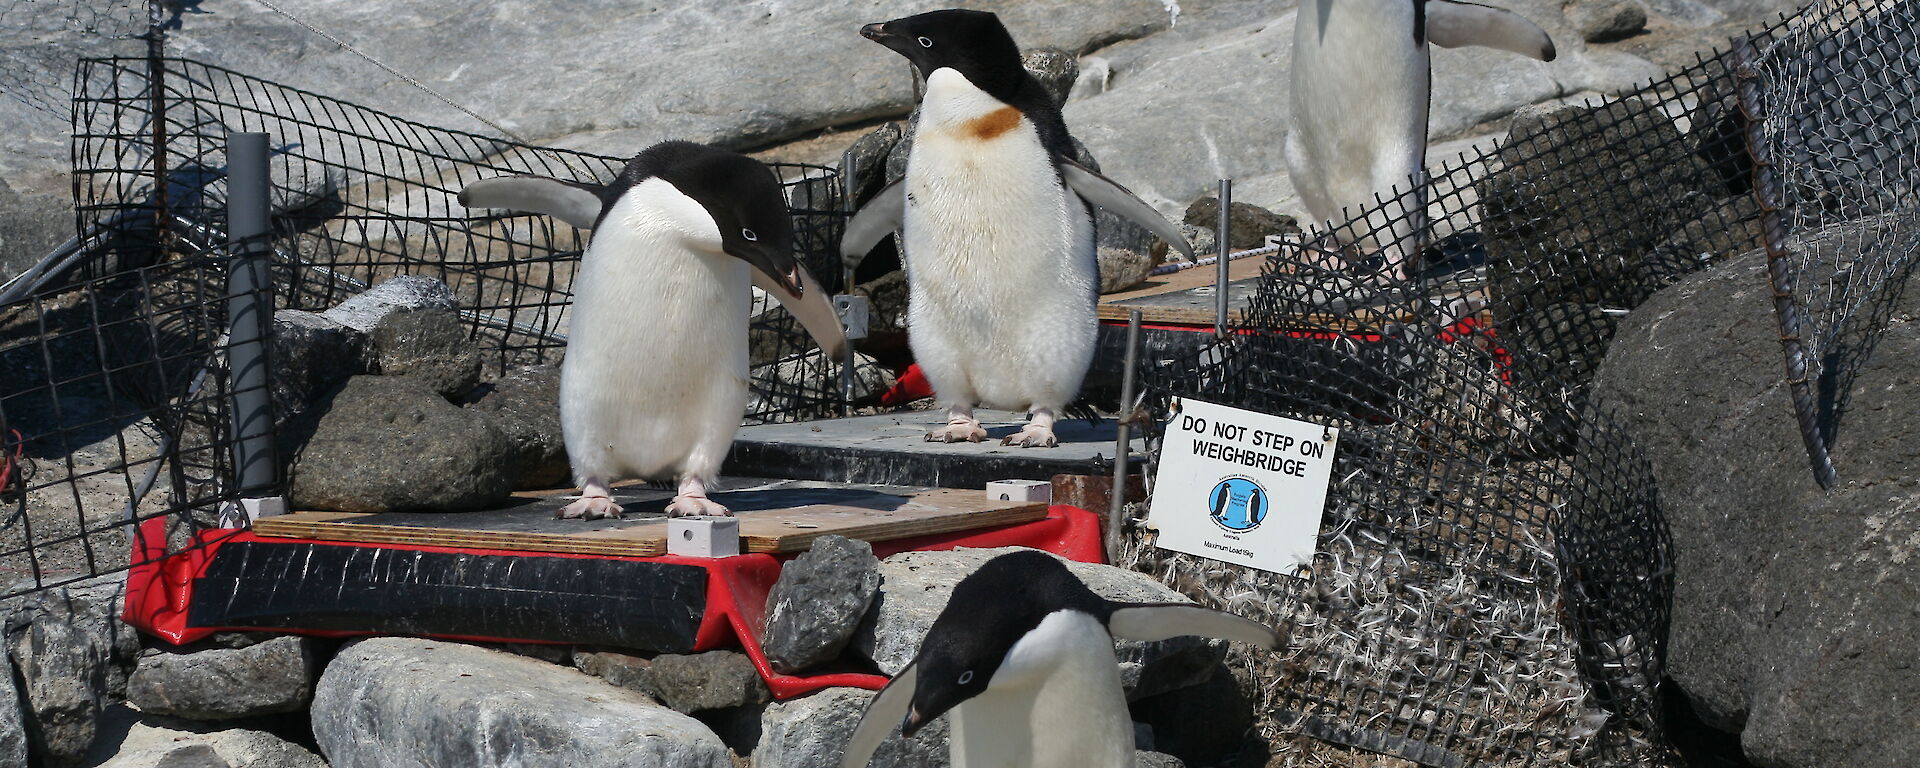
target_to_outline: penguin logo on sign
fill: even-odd
[[[1210,519],[1217,525],[1230,532],[1244,532],[1253,530],[1263,522],[1269,507],[1267,494],[1262,486],[1249,478],[1236,476],[1225,479],[1215,486],[1210,493]]]

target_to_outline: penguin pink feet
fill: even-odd
[[[925,441],[949,443],[963,441],[980,443],[987,437],[986,432],[977,419],[973,417],[971,406],[954,406],[949,409],[947,426],[930,431],[926,434]]]
[[[1001,445],[1032,448],[1036,447],[1044,448],[1057,446],[1058,442],[1053,427],[1056,418],[1052,408],[1035,408],[1031,414],[1030,421],[1018,432],[1003,438]]]
[[[728,508],[707,498],[704,482],[697,478],[689,477],[680,482],[678,493],[666,508],[666,514],[670,517],[713,516],[732,516],[733,514]]]
[[[624,510],[609,497],[610,490],[605,483],[596,479],[589,479],[584,485],[581,497],[556,513],[556,519],[585,519],[589,520],[610,518],[620,519]]]

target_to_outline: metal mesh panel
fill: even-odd
[[[72,104],[74,194],[80,245],[9,286],[0,322],[0,448],[18,460],[1,462],[0,588],[26,592],[126,567],[135,522],[162,516],[175,520],[169,545],[185,546],[191,532],[217,525],[219,505],[236,499],[230,385],[223,364],[228,323],[225,148],[229,131],[261,131],[271,136],[272,284],[267,306],[320,311],[391,276],[424,274],[448,284],[491,370],[558,359],[565,348],[569,286],[586,234],[534,214],[478,217],[457,203],[457,191],[470,181],[511,173],[536,173],[565,179],[610,181],[624,159],[537,147],[428,126],[220,68],[180,59],[109,58],[80,61]],[[840,410],[837,371],[783,307],[761,295],[751,322],[750,423],[832,415]],[[795,224],[796,250],[830,292],[842,277],[834,250],[844,224],[835,172],[819,166],[769,163],[783,183]],[[164,83],[164,99],[153,99],[156,70]]]
[[[1816,477],[1826,487],[1837,481],[1831,457],[1855,374],[1869,355],[1920,259],[1920,80],[1920,4],[1887,0],[1822,0],[1807,8],[1779,38],[1742,46],[1742,101],[1749,114],[1753,154],[1761,168],[1757,191],[1767,212],[1767,246],[1792,399]]]

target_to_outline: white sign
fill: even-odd
[[[1338,439],[1338,429],[1184,398],[1166,429],[1149,516],[1159,547],[1249,567],[1289,574],[1312,563]]]

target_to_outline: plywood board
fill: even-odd
[[[666,517],[660,512],[671,492],[619,489],[615,496],[630,514],[624,520],[556,520],[551,514],[567,500],[563,495],[523,500],[512,508],[471,513],[404,513],[360,514],[329,512],[304,512],[260,519],[253,527],[257,535],[357,543],[452,547],[615,556],[654,556],[666,553]],[[738,491],[715,493],[712,498],[730,507],[741,520],[743,552],[803,552],[820,536],[831,534],[878,541],[1028,522],[1045,517],[1047,505],[989,500],[982,490],[900,488],[880,486],[833,486],[817,483],[784,482]]]

